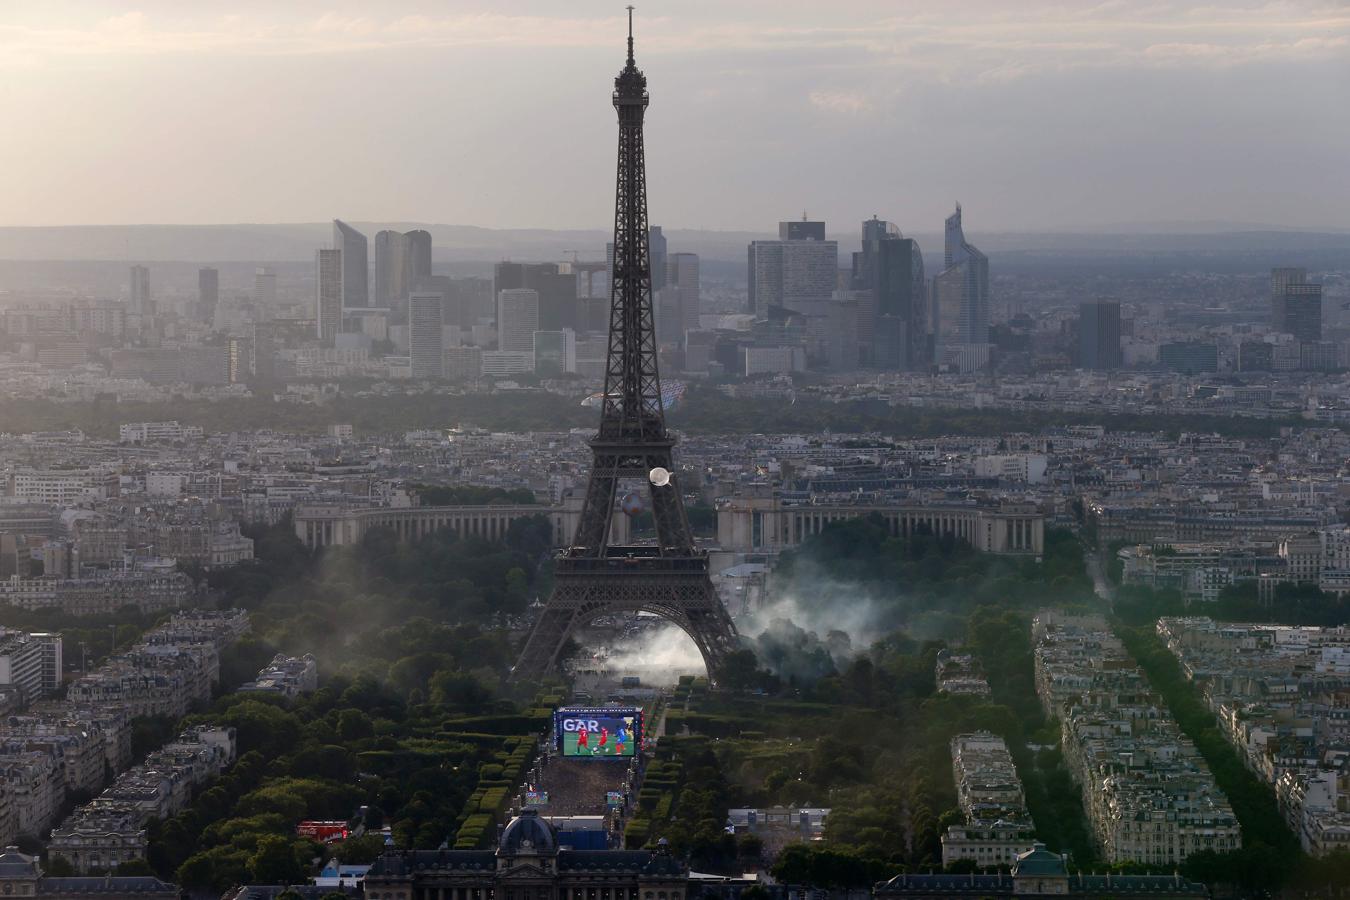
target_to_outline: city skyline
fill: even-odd
[[[668,226],[739,230],[783,217],[783,182],[811,170],[820,176],[790,202],[828,222],[888,216],[908,230],[946,214],[955,199],[967,203],[989,231],[1108,227],[1134,223],[1202,221],[1344,228],[1350,179],[1336,162],[1350,152],[1350,127],[1327,112],[1350,100],[1350,16],[1340,4],[1101,4],[1085,8],[967,2],[945,11],[932,4],[856,3],[841,10],[777,4],[767,25],[757,3],[731,10],[705,3],[637,11],[637,28],[661,84],[652,106],[653,215]],[[14,185],[0,225],[322,221],[340,213],[348,220],[462,223],[490,227],[602,227],[606,217],[603,122],[586,98],[609,77],[596,51],[623,25],[620,5],[588,3],[564,20],[541,4],[524,4],[507,16],[459,4],[383,18],[360,7],[299,5],[281,13],[247,3],[226,17],[151,1],[132,11],[99,3],[12,10],[0,17],[0,46],[9,51],[6,66],[23,76],[0,103],[0,113],[24,124],[0,154]],[[1274,109],[1300,129],[1293,143],[1267,124]],[[889,152],[856,153],[858,145],[903,151],[903,168]]]
[[[1301,60],[1342,47],[1310,1],[1193,9],[1171,0],[996,4],[988,0],[858,0],[841,8],[755,0],[681,3],[681,17],[551,19],[543,0],[518,0],[511,16],[428,12],[407,0],[396,21],[337,0],[316,27],[303,6],[239,0],[224,19],[158,0],[89,36],[72,29],[108,0],[0,14],[0,66],[35,67],[57,47],[76,68],[139,52],[184,70],[133,92],[142,109],[118,110],[119,70],[81,85],[111,127],[72,103],[54,136],[89,159],[45,199],[59,213],[125,199],[190,208],[325,206],[323,224],[0,228],[0,876],[3,897],[260,900],[798,900],[1340,897],[1350,874],[1350,232],[998,233],[999,209],[1067,221],[1073,208],[1251,202],[1308,216],[1340,197],[1339,120],[1302,128],[1302,104],[1328,98],[1305,70],[1276,105],[1231,83],[1282,57],[1285,21],[1331,36],[1289,45]],[[1177,56],[1269,132],[1235,135],[1225,106],[1194,105],[1183,128],[1155,110],[1189,100],[1182,88],[1078,139],[1085,103],[1111,117],[1124,98],[1093,95],[1094,78],[1177,71]],[[612,230],[496,230],[368,220],[369,204],[409,204],[450,197],[498,214],[591,217],[590,196],[612,197]],[[1075,85],[1037,99],[1056,119],[956,97],[1043,80]],[[653,224],[651,212],[753,215],[754,230],[710,232]],[[1146,20],[1170,33],[1160,65],[1120,57]],[[287,98],[311,86],[318,141],[293,132]],[[923,99],[903,116],[872,89],[894,76]],[[168,134],[137,117],[186,85]],[[223,85],[192,81],[201,64],[248,57]],[[779,99],[810,84],[820,119],[785,110]],[[497,60],[457,80],[425,59]],[[604,59],[612,81],[564,64],[570,52]],[[5,15],[66,25],[57,38],[6,24]],[[464,166],[442,143],[450,128],[465,158],[490,146],[490,162]],[[1163,170],[1144,140],[1190,153]],[[18,77],[0,93],[0,108],[43,81]],[[1029,162],[1010,128],[1053,148]],[[1229,33],[1225,47],[1185,41],[1196,29]],[[410,77],[390,78],[381,54],[406,60]],[[499,118],[459,114],[470,94]],[[16,170],[17,195],[43,192]]]

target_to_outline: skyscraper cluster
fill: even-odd
[[[770,341],[805,340],[807,360],[827,369],[845,371],[860,366],[889,371],[927,371],[937,365],[966,373],[984,368],[989,362],[989,281],[987,257],[963,236],[960,205],[947,221],[943,271],[930,283],[918,242],[904,236],[895,224],[875,217],[862,223],[860,250],[853,252],[848,280],[840,279],[837,242],[826,239],[825,222],[805,220],[780,222],[778,239],[750,242],[747,259],[748,311],[767,322],[765,330]]]
[[[315,317],[318,337],[325,346],[334,346],[341,334],[363,335],[371,339],[388,339],[391,328],[405,339],[399,342],[411,347],[413,323],[411,300],[417,292],[445,294],[445,287],[432,276],[432,236],[422,229],[405,232],[383,230],[376,234],[373,293],[366,235],[341,220],[334,219],[332,247],[316,250]],[[428,327],[428,319],[419,319],[423,328]],[[448,301],[443,295],[440,304],[443,308]],[[432,301],[423,296],[423,307]]]
[[[947,222],[943,266],[930,280],[920,246],[893,224],[875,217],[861,224],[861,241],[848,270],[840,270],[838,241],[827,238],[825,222],[808,218],[779,222],[777,240],[754,240],[747,248],[748,311],[755,321],[711,332],[703,332],[702,262],[697,254],[671,250],[660,225],[647,228],[653,320],[658,346],[677,370],[748,375],[801,370],[978,371],[990,364],[988,258],[964,237],[959,206]],[[605,262],[499,262],[481,295],[471,280],[431,275],[431,237],[426,231],[380,231],[376,236],[373,280],[367,264],[367,237],[347,223],[335,219],[332,246],[316,252],[315,329],[322,345],[338,352],[369,350],[379,341],[408,354],[407,367],[419,378],[473,370],[496,375],[541,371],[588,374],[602,366],[604,337],[610,326],[610,296],[595,284],[612,285],[614,264],[610,247]],[[439,302],[439,322],[431,312]]]
[[[373,354],[382,343],[384,358],[394,359],[390,369],[405,367],[405,378],[500,376],[537,372],[550,375],[603,373],[605,338],[609,327],[612,262],[573,260],[569,262],[498,262],[490,279],[431,274],[432,242],[429,232],[382,230],[375,237],[373,274],[367,264],[367,237],[345,221],[334,220],[332,246],[317,250],[313,330],[324,358],[343,365],[348,355]],[[686,330],[697,329],[700,309],[700,263],[696,253],[667,254],[664,236],[656,226],[650,231],[654,297],[662,306],[666,336],[673,347],[680,343]]]
[[[1256,335],[1243,341],[1238,349],[1237,368],[1245,372],[1274,371],[1327,371],[1345,366],[1344,349],[1333,340],[1324,340],[1323,284],[1309,281],[1305,268],[1278,267],[1271,270],[1270,321],[1268,335]],[[1333,335],[1337,331],[1333,320]],[[1333,300],[1332,310],[1337,309]]]

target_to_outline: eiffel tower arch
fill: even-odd
[[[636,67],[633,53],[632,10],[629,6],[628,58],[616,80],[612,101],[618,115],[619,130],[611,309],[606,372],[599,430],[590,443],[594,456],[582,511],[572,543],[557,556],[554,591],[532,630],[513,672],[512,679],[538,678],[558,665],[560,652],[569,635],[599,617],[620,612],[650,612],[682,628],[698,647],[711,678],[715,679],[728,655],[740,646],[735,627],[710,582],[707,554],[695,547],[673,465],[674,440],[666,430],[661,399],[652,299],[642,119],[649,101],[645,75]],[[657,538],[655,544],[611,546],[608,535],[619,481],[640,480],[648,492]]]

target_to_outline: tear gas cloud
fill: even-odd
[[[805,684],[847,666],[852,659],[889,634],[899,631],[916,640],[948,640],[960,637],[964,623],[963,616],[923,607],[906,595],[881,596],[863,585],[832,578],[799,560],[798,570],[792,579],[775,581],[767,604],[737,616],[737,627],[749,647],[755,651],[761,665],[783,678]],[[636,635],[626,637],[609,649],[609,669],[641,675],[647,683],[670,683],[681,674],[704,674],[703,661],[693,641],[677,626],[663,622]]]

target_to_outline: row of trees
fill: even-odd
[[[994,730],[1006,740],[1023,784],[1029,812],[1036,824],[1037,836],[1053,849],[1069,853],[1076,866],[1085,867],[1098,863],[1098,854],[1083,809],[1078,788],[1065,765],[1060,747],[1059,722],[1045,716],[1036,693],[1033,648],[1030,630],[1030,611],[983,607],[972,616],[967,635],[968,648],[980,659],[990,685],[993,699],[1014,714],[1014,720]]]
[[[517,391],[507,404],[493,394],[404,393],[360,396],[347,392],[320,405],[276,401],[270,391],[250,397],[204,401],[181,396],[165,402],[122,402],[113,394],[90,401],[62,402],[14,398],[0,401],[0,418],[13,433],[61,429],[80,429],[92,436],[116,439],[119,425],[126,422],[174,420],[220,432],[274,428],[296,433],[322,434],[331,422],[350,422],[360,434],[397,434],[416,429],[443,429],[447,423],[464,423],[496,431],[558,431],[595,424],[595,412],[542,391]],[[359,383],[348,383],[349,391],[360,387]]]
[[[1246,581],[1226,587],[1215,602],[1202,602],[1186,598],[1180,591],[1125,584],[1117,589],[1113,605],[1115,627],[1184,732],[1195,742],[1219,785],[1229,799],[1243,829],[1243,849],[1226,852],[1205,851],[1189,857],[1181,866],[1185,876],[1210,884],[1235,885],[1262,892],[1283,884],[1309,890],[1350,881],[1350,852],[1338,852],[1317,860],[1303,855],[1297,837],[1285,825],[1270,786],[1250,772],[1220,731],[1198,690],[1186,679],[1173,655],[1157,637],[1154,625],[1161,616],[1205,615],[1223,621],[1335,626],[1350,620],[1350,601],[1323,592],[1312,584],[1281,584],[1270,601],[1259,599],[1256,582]],[[1108,576],[1118,584],[1122,578],[1114,557],[1122,542],[1108,546]]]
[[[321,433],[332,421],[349,422],[361,433],[399,434],[412,429],[441,429],[449,422],[468,424],[496,431],[559,431],[595,425],[595,411],[541,390],[514,391],[508,404],[491,393],[397,393],[361,396],[345,392],[321,405],[280,402],[264,391],[253,397],[203,401],[180,396],[166,402],[122,402],[112,395],[89,401],[65,402],[17,398],[0,401],[0,418],[12,432],[77,429],[99,437],[116,437],[120,422],[174,420],[216,431],[246,431],[261,428],[283,428],[295,432]],[[866,399],[835,403],[804,393],[788,404],[728,397],[713,387],[692,387],[669,419],[675,427],[697,433],[852,433],[875,432],[896,437],[934,437],[946,435],[994,435],[1038,430],[1056,425],[1093,424],[1124,431],[1206,431],[1237,437],[1269,438],[1292,421],[1226,417],[952,408],[917,409]],[[354,392],[363,385],[353,380],[347,388]]]
[[[887,401],[862,399],[836,403],[801,393],[789,404],[730,398],[713,388],[692,386],[680,408],[669,418],[675,426],[695,432],[790,433],[797,434],[830,431],[837,434],[873,432],[895,437],[935,437],[955,435],[1000,435],[1018,432],[1036,432],[1059,425],[1102,425],[1113,431],[1165,432],[1175,436],[1183,431],[1213,432],[1236,437],[1266,438],[1278,435],[1280,427],[1293,424],[1293,420],[1265,420],[1235,417],[1194,415],[1102,413],[956,408],[921,409],[890,405]]]
[[[1137,584],[1119,587],[1113,607],[1116,614],[1123,622],[1134,625],[1147,625],[1164,616],[1206,615],[1221,621],[1274,623],[1288,625],[1334,627],[1350,620],[1350,595],[1339,596],[1321,591],[1315,583],[1277,585],[1270,600],[1260,599],[1255,581],[1243,581],[1225,587],[1213,602],[1189,599],[1176,589],[1155,589]]]
[[[424,506],[470,505],[533,505],[538,501],[534,493],[530,488],[507,488],[470,485],[436,485],[414,484],[409,486],[417,495]]]
[[[1284,822],[1271,787],[1249,771],[1216,726],[1215,719],[1194,687],[1185,677],[1176,659],[1150,626],[1132,627],[1122,625],[1116,628],[1126,647],[1148,677],[1151,687],[1162,696],[1178,725],[1194,741],[1221,790],[1227,796],[1242,829],[1243,849],[1217,855],[1217,860],[1228,871],[1225,880],[1236,880],[1250,888],[1269,889],[1285,882],[1300,865],[1302,854],[1298,839]],[[1200,876],[1214,860],[1191,861],[1188,870]]]

